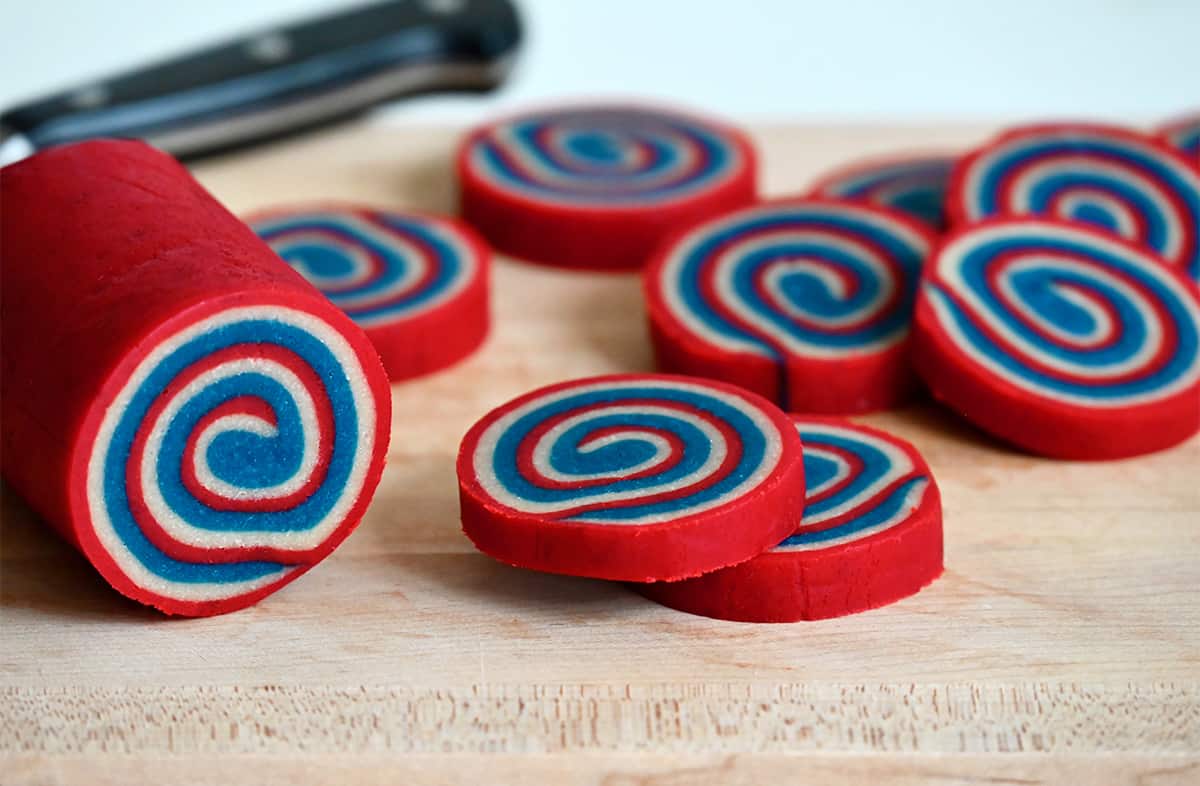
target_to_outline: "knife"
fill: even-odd
[[[274,138],[351,116],[383,101],[402,96],[437,91],[487,91],[499,85],[509,71],[521,40],[521,24],[510,0],[394,0],[265,30],[165,62],[96,81],[0,113],[0,166],[45,147],[96,137],[141,138],[177,157],[190,158]]]

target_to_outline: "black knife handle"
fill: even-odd
[[[501,83],[522,39],[520,21],[510,0],[403,0],[381,3],[263,31],[152,66],[103,79],[0,113],[0,142],[10,159],[35,149],[95,137],[140,137],[175,155],[186,158],[259,141],[343,118],[386,100],[409,94],[448,90],[486,91]]]

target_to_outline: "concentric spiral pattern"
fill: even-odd
[[[1050,126],[1021,129],[1007,134],[968,159],[957,174],[948,204],[957,221],[974,221],[993,215],[1044,215],[1090,223],[1153,250],[1170,263],[1185,269],[1193,280],[1200,280],[1200,170],[1159,141],[1131,132],[1091,126]]]
[[[814,195],[864,201],[904,212],[939,230],[945,227],[943,205],[956,159],[946,156],[927,156],[853,166],[824,178],[814,189]]]
[[[1194,288],[1152,254],[1089,229],[1064,222],[1016,219],[983,224],[956,237],[941,251],[923,289],[935,325],[969,364],[1040,399],[1094,409],[1128,407],[1162,400],[1196,384],[1200,371],[1200,305]]]
[[[785,450],[785,427],[748,399],[716,387],[663,377],[586,380],[538,393],[509,408],[464,443],[462,452],[484,493],[506,509],[551,520],[616,525],[643,525],[673,521],[727,505],[755,491],[775,473]]]
[[[482,270],[478,255],[459,229],[450,222],[426,216],[350,208],[287,211],[251,220],[251,226],[278,254],[359,324],[370,329],[414,318],[456,298]]]
[[[628,205],[646,207],[679,201],[719,187],[743,173],[749,164],[742,147],[726,130],[714,124],[684,115],[629,107],[582,107],[525,115],[487,127],[472,140],[467,154],[469,167],[477,177],[501,192],[515,193],[538,202],[609,208]]]
[[[822,358],[851,357],[887,348],[906,337],[920,268],[931,249],[928,235],[892,214],[872,207],[829,201],[784,202],[744,210],[703,225],[685,236],[649,274],[654,277],[650,291],[661,297],[673,319],[705,343],[726,351],[751,353],[783,363],[790,356]]]
[[[1181,119],[1162,128],[1160,134],[1169,144],[1190,156],[1196,164],[1200,166],[1200,114]]]
[[[86,480],[86,498],[96,538],[121,573],[138,588],[173,601],[206,602],[230,600],[275,584],[323,556],[323,549],[354,525],[378,477],[377,451],[384,450],[375,399],[359,355],[342,334],[322,318],[293,308],[269,305],[229,308],[197,321],[160,342],[138,364],[104,412],[91,447]]]
[[[860,540],[903,524],[921,507],[931,482],[928,472],[917,466],[909,452],[896,442],[854,426],[814,420],[797,419],[797,427],[804,444],[804,464],[807,494],[805,510],[800,530],[771,551],[776,552],[808,551],[832,547]]]
[[[801,522],[791,534],[780,537],[777,545],[746,561],[681,581],[636,584],[636,591],[668,607],[713,618],[751,622],[790,622],[838,617],[886,605],[916,593],[938,577],[944,568],[940,491],[926,463],[912,445],[889,434],[839,418],[792,416],[792,425],[802,440],[806,502]]]

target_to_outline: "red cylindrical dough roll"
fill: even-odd
[[[390,405],[386,374],[365,335],[192,179],[174,159],[139,142],[93,141],[47,151],[0,171],[2,304],[0,311],[0,413],[4,421],[0,466],[7,481],[123,594],[168,613],[202,617],[245,607],[298,577],[332,551],[354,529],[379,481],[388,442]]]
[[[757,196],[756,154],[746,134],[720,122],[669,110],[640,106],[603,104],[561,107],[522,114],[485,125],[470,134],[460,148],[457,161],[462,215],[500,252],[547,265],[602,270],[629,270],[641,267],[667,235],[697,221],[752,202]]]
[[[633,585],[643,595],[678,610],[720,619],[755,622],[785,622],[831,618],[879,607],[916,593],[943,573],[942,513],[939,490],[925,461],[912,445],[887,433],[838,418],[793,417],[803,442],[807,498],[803,520],[797,532],[769,551],[749,561],[684,581]]]

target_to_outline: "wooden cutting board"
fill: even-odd
[[[82,559],[48,533],[10,492],[4,498],[0,539],[0,783],[121,783],[180,781],[221,784],[338,783],[755,784],[802,778],[825,784],[954,782],[1200,783],[1200,439],[1156,456],[1103,464],[1053,462],[1014,453],[929,403],[864,418],[912,440],[926,455],[943,490],[947,574],[921,594],[885,609],[828,622],[766,626],[717,622],[661,608],[618,585],[515,570],[476,553],[459,530],[453,459],[461,435],[484,411],[532,387],[575,376],[652,368],[636,276],[562,273],[502,259],[495,272],[495,328],[481,352],[450,371],[394,387],[393,441],[382,486],[360,529],[324,565],[255,608],[212,620],[166,620],[110,592]],[[236,212],[289,201],[330,197],[449,212],[454,204],[449,155],[459,132],[357,126],[202,164],[196,174]],[[799,191],[822,169],[862,154],[908,149],[957,149],[981,139],[983,128],[783,127],[758,130],[769,194]]]

